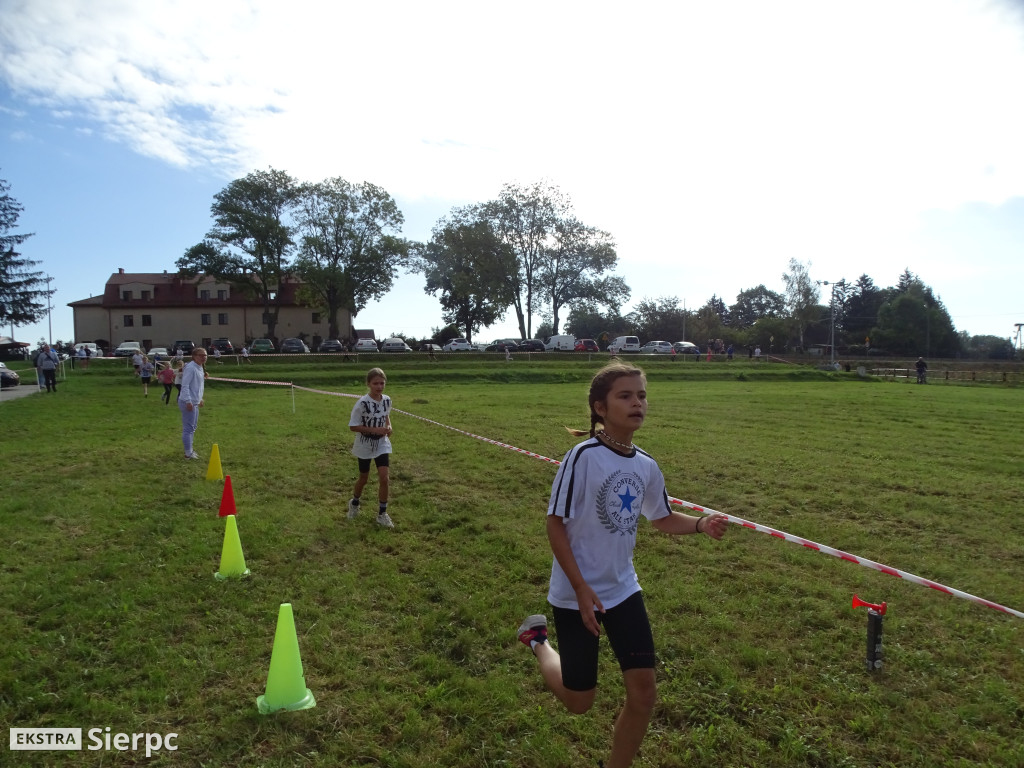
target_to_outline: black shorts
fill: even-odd
[[[603,613],[596,613],[597,620],[603,627],[622,670],[655,667],[655,651],[652,633],[641,592],[638,591],[621,603]],[[579,610],[552,607],[561,661],[562,682],[567,689],[575,691],[589,691],[597,686],[598,653],[599,641],[585,626]]]
[[[373,459],[366,459],[358,458],[359,473],[364,474],[368,473],[370,469],[371,461],[375,462],[378,468],[389,466],[389,454],[385,453],[377,456]]]

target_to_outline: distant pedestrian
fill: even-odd
[[[251,360],[249,358],[249,350],[247,346],[243,346],[241,353],[243,362],[251,364]]]
[[[919,357],[915,365],[917,376],[917,384],[926,384],[927,363],[920,357]]]
[[[183,372],[185,364],[183,360],[178,360],[174,365],[174,375],[173,382],[174,386],[177,391],[176,401],[180,396],[182,385]]]
[[[135,374],[136,377],[140,376],[140,372],[141,366],[143,362],[143,356],[141,352],[137,352],[132,355],[132,362]]]
[[[728,361],[732,361],[733,360],[734,348],[732,344],[729,344],[729,345],[726,351],[727,351],[727,357]]]
[[[755,361],[759,361],[761,354],[761,349],[758,345],[754,351]]]
[[[59,358],[56,352],[51,348],[49,344],[44,344],[37,357],[36,361],[36,365],[41,384],[41,390],[44,384],[46,391],[56,393],[57,389],[56,375],[56,371],[59,364]]]
[[[215,347],[213,351],[214,359],[217,364],[222,364],[221,359],[220,361],[221,355],[220,349]]]

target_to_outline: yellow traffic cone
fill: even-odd
[[[223,480],[224,477],[220,460],[218,444],[213,444],[210,459],[206,476],[206,480]]]
[[[214,576],[222,580],[232,577],[241,577],[248,576],[250,572],[246,565],[240,542],[235,515],[229,515],[225,517],[226,525],[220,566],[220,570]]]
[[[306,686],[304,678],[291,604],[285,602],[280,607],[265,695],[257,697],[257,706],[260,714],[268,714],[284,711],[296,711],[315,707],[316,703],[312,693]]]

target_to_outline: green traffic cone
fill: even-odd
[[[316,704],[313,694],[306,686],[304,678],[291,604],[286,602],[280,606],[265,695],[257,697],[257,706],[260,714],[268,714],[284,711],[292,711],[313,708]]]
[[[226,522],[220,569],[214,576],[221,580],[233,577],[241,577],[248,576],[250,572],[246,565],[240,542],[235,515],[229,515],[224,518]]]

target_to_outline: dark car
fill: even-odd
[[[308,347],[301,339],[295,338],[286,338],[281,342],[280,349],[280,353],[289,353],[293,354],[298,353],[307,353],[310,351]]]
[[[526,339],[519,342],[518,350],[522,352],[541,352],[545,351],[544,344],[540,339]]]
[[[10,369],[2,362],[0,362],[0,388],[16,387],[20,385],[20,378],[18,373]]]
[[[176,354],[179,349],[185,357],[189,357],[196,346],[191,340],[178,340],[170,347],[170,351],[175,354]]]
[[[596,340],[592,339],[578,339],[574,346],[574,351],[599,352],[600,350]]]
[[[226,338],[217,338],[212,341],[208,351],[212,354],[215,350],[219,350],[223,354],[234,354],[234,349],[231,341]]]
[[[432,353],[441,352],[442,350],[441,346],[437,344],[433,343],[424,343],[420,345],[419,350],[421,352],[428,352]]]
[[[323,353],[339,353],[344,351],[342,343],[336,339],[328,339],[321,342],[318,348],[318,352]]]

